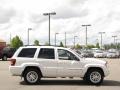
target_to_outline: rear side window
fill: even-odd
[[[41,48],[39,53],[38,58],[51,59],[55,59],[54,50],[55,49],[47,48]]]
[[[19,54],[18,53],[18,57],[26,57],[30,58],[34,57],[34,55],[36,51],[37,48],[23,48]]]

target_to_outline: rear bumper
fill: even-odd
[[[106,56],[109,58],[114,58],[119,56],[111,55]]]
[[[21,76],[21,75],[23,71],[22,67],[18,66],[9,66],[9,70],[12,75],[17,76]]]

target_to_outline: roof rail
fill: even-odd
[[[50,46],[59,47],[61,46],[56,45],[58,46],[52,45],[23,45],[26,46]]]

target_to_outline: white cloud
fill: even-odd
[[[15,11],[11,8],[6,8],[0,7],[0,24],[9,23],[10,19],[14,16],[15,16]]]

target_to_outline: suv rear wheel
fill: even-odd
[[[3,61],[7,61],[7,55],[3,55],[2,59]]]
[[[39,82],[41,77],[39,70],[32,68],[27,69],[24,73],[24,81],[28,84],[35,84]]]
[[[102,83],[103,81],[104,75],[102,71],[98,69],[90,69],[87,73],[85,77],[84,76],[84,80],[91,84],[98,85]]]

